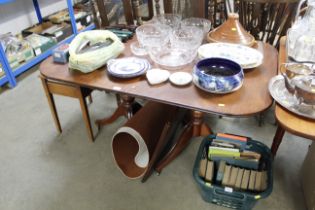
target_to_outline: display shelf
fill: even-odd
[[[3,49],[2,44],[0,44],[0,61],[5,74],[0,80],[0,86],[2,86],[7,83],[9,83],[11,87],[17,86],[16,85],[16,81],[12,74],[12,72],[8,61],[6,57],[5,53]]]
[[[30,68],[51,55],[53,50],[59,45],[65,43],[70,43],[75,36],[76,35],[71,35],[71,36],[64,40],[58,43],[57,44],[41,54],[33,58],[29,61],[23,64],[19,67],[13,70],[13,74],[15,77],[26,71]],[[92,24],[91,25],[87,27],[80,31],[81,32],[94,29],[96,25]]]
[[[76,35],[71,35],[71,36],[60,42],[49,49],[48,50],[33,58],[27,62],[23,64],[17,68],[13,70],[13,74],[15,77],[19,75],[27,70],[38,63],[51,55],[53,50],[54,49],[59,45],[63,43],[67,43],[71,42],[71,41],[75,36]]]
[[[26,71],[33,66],[37,64],[52,54],[53,49],[59,45],[63,43],[68,43],[79,33],[84,31],[91,30],[95,28],[95,26],[93,23],[82,30],[78,31],[76,27],[76,22],[75,20],[73,7],[72,0],[66,0],[70,17],[73,34],[64,40],[60,42],[57,43],[57,44],[41,54],[24,63],[20,66],[13,70],[11,68],[6,57],[4,50],[3,50],[1,44],[0,47],[0,61],[5,72],[5,76],[1,77],[0,80],[0,86],[2,86],[7,83],[9,83],[11,88],[16,86],[16,77]],[[39,24],[43,21],[42,16],[40,9],[40,6],[37,0],[33,0],[33,3]],[[1,4],[13,2],[16,0],[0,0],[0,4]]]

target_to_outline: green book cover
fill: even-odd
[[[209,150],[208,155],[210,159],[212,157],[210,156],[215,156],[219,157],[217,156],[226,157],[240,157],[240,153],[239,150],[235,149],[224,148],[214,147],[209,147]]]

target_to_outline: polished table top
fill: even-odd
[[[264,60],[262,65],[245,73],[245,79],[242,87],[235,92],[223,95],[211,94],[199,89],[192,83],[183,87],[174,86],[169,82],[154,86],[149,85],[144,75],[133,79],[119,79],[108,75],[105,66],[93,72],[86,74],[73,70],[69,71],[67,64],[63,65],[54,63],[51,57],[42,62],[40,66],[40,71],[42,75],[49,79],[78,85],[95,89],[105,90],[119,93],[141,98],[173,105],[207,113],[214,113],[229,116],[247,116],[259,113],[267,109],[271,106],[273,101],[268,91],[268,83],[270,79],[277,74],[278,51],[272,46],[258,41],[255,47],[264,54]],[[130,49],[130,44],[133,40],[126,43],[126,50],[119,57],[132,56]],[[192,72],[194,64],[193,63],[180,70],[170,70],[171,73],[178,71]],[[153,68],[158,67],[150,60]]]
[[[284,108],[277,104],[275,110],[275,115],[278,122],[284,129],[296,135],[315,140],[315,120],[307,119],[303,117],[297,115],[288,111]],[[285,47],[286,38],[282,37],[280,42],[279,61],[279,66],[283,63],[287,62],[286,45]]]

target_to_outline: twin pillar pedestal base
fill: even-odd
[[[183,129],[180,135],[175,144],[167,153],[167,154],[154,164],[155,170],[159,173],[184,150],[188,145],[192,137],[203,136],[210,135],[212,131],[206,124],[203,119],[203,113],[198,111],[190,110],[191,116],[189,120]],[[111,117],[107,118],[98,120],[95,123],[100,127],[111,123],[121,116],[125,116],[129,120],[133,114],[133,110],[134,98],[126,95],[122,95],[117,97],[118,101],[118,107]]]

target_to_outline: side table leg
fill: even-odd
[[[81,109],[83,118],[85,122],[86,127],[88,132],[89,140],[90,138],[91,142],[94,142],[94,138],[93,131],[91,125],[90,118],[87,106],[87,104],[81,89],[79,86],[77,90],[78,94],[78,98],[80,102]]]
[[[285,131],[280,125],[278,125],[275,136],[274,137],[273,142],[271,148],[271,152],[274,157],[275,157],[278,149],[282,141]]]
[[[132,111],[132,106],[134,99],[135,98],[126,95],[122,95],[121,97],[122,101],[117,108],[113,114],[108,118],[100,119],[95,121],[99,128],[102,126],[104,126],[113,122],[117,120],[119,117],[124,116],[126,116],[128,120],[129,119],[131,118],[133,114]]]
[[[192,137],[208,135],[212,133],[211,129],[204,123],[203,118],[203,113],[198,111],[192,111],[191,118],[190,122],[187,123],[177,141],[173,148],[158,162],[155,168],[155,170],[159,173],[172,161],[186,148],[190,141]]]
[[[62,133],[62,129],[60,123],[57,111],[54,100],[53,96],[49,91],[47,84],[47,80],[42,76],[40,76],[41,81],[46,95],[51,112],[56,127],[59,133]]]

